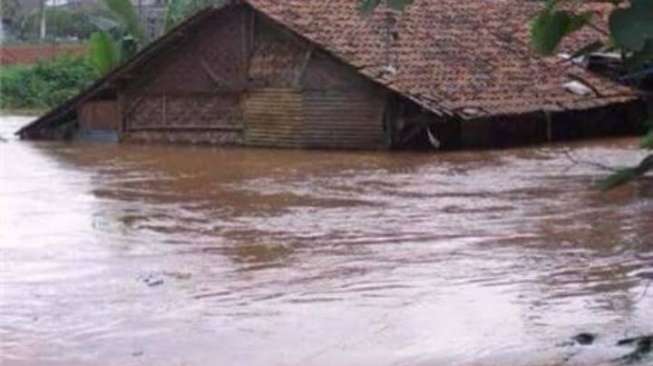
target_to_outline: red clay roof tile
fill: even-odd
[[[245,0],[252,6],[273,19],[326,49],[342,60],[356,67],[365,75],[433,111],[464,115],[461,111],[477,111],[472,117],[491,115],[523,113],[540,110],[555,111],[569,109],[584,109],[632,99],[632,91],[588,72],[578,66],[560,62],[559,58],[543,58],[534,54],[528,45],[528,23],[541,4],[534,1],[514,0],[416,0],[404,14],[382,7],[369,16],[361,15],[357,9],[357,0]],[[588,82],[601,95],[579,96],[566,91],[563,85],[571,80],[569,73]],[[586,33],[569,42],[577,43],[592,36]]]

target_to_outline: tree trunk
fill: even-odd
[[[40,3],[40,38],[41,40],[45,40],[47,33],[46,11],[46,0],[41,0]]]

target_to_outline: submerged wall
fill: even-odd
[[[362,149],[374,149],[383,147],[383,116],[387,95],[380,87],[365,79],[353,69],[291,34],[280,29],[261,17],[255,17],[254,45],[249,72],[249,90],[244,96],[243,103],[245,130],[244,141],[246,145],[288,147]]]
[[[214,14],[185,33],[152,60],[122,78],[116,87],[118,97],[112,101],[88,101],[77,110],[80,131],[115,129],[123,141],[202,143],[270,147],[364,149],[393,148],[397,149],[432,148],[446,149],[506,146],[602,135],[633,133],[638,128],[630,106],[614,106],[547,116],[542,113],[496,117],[466,121],[439,117],[364,77],[355,69],[246,6],[232,6]]]
[[[89,101],[77,110],[81,129],[105,129],[108,125],[119,131],[122,141],[141,141],[231,144],[252,146],[365,149],[384,147],[383,119],[387,96],[383,88],[360,76],[355,69],[316,49],[309,43],[246,7],[230,7],[215,14],[147,64],[123,80],[117,88],[118,97],[113,101],[111,113],[105,114],[92,112],[109,102]]]
[[[83,104],[79,107],[77,112],[79,127],[83,130],[111,130],[116,131],[120,130],[121,118],[119,107],[116,100],[92,100]]]
[[[119,92],[122,103],[123,126],[121,132],[123,139],[129,141],[148,141],[202,143],[237,144],[242,141],[243,121],[240,103],[245,88],[248,56],[247,31],[246,27],[248,15],[243,8],[230,8],[216,14],[180,39],[175,46],[170,48],[143,69],[143,73],[128,81]]]
[[[547,114],[541,112],[519,115],[496,117],[457,122],[459,129],[458,141],[452,144],[454,148],[473,148],[506,147],[555,141],[566,141],[578,139],[605,136],[624,136],[642,133],[646,113],[644,105],[640,101],[590,109]]]

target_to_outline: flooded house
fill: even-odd
[[[540,58],[528,46],[528,22],[542,3],[517,0],[417,0],[403,14],[384,7],[369,15],[360,14],[357,0],[240,0],[200,12],[175,28],[81,93],[17,132],[24,139],[72,138],[101,139],[130,142],[171,142],[270,147],[363,149],[442,148],[500,146],[634,132],[641,108],[632,90],[560,58]]]

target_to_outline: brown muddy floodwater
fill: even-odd
[[[326,152],[18,141],[11,133],[29,119],[2,117],[0,151],[0,365],[114,365],[381,366],[590,365],[607,364],[625,350],[613,345],[618,338],[653,333],[653,289],[646,291],[653,265],[653,179],[606,194],[599,194],[589,187],[604,172],[587,164],[572,165],[568,155],[615,165],[632,163],[642,156],[635,139],[620,139],[499,151],[443,153]],[[581,331],[599,334],[592,346],[565,345],[565,341]],[[636,364],[653,364],[649,358]]]

